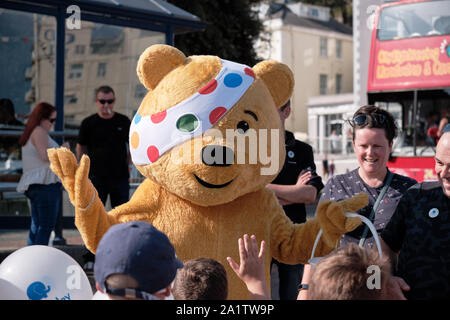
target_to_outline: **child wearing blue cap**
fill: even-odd
[[[94,269],[94,275],[97,289],[108,296],[108,299],[127,299],[162,300],[171,295],[171,285],[176,275],[178,269],[183,267],[182,262],[176,257],[174,248],[165,234],[149,223],[142,221],[133,221],[126,223],[114,225],[104,235],[97,248]]]

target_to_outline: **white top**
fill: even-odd
[[[29,138],[26,144],[22,148],[22,156],[23,174],[19,182],[16,190],[19,192],[25,192],[31,184],[50,184],[60,182],[59,178],[51,171],[49,167],[50,163],[42,161],[39,156],[37,150],[31,141],[31,138]],[[49,143],[48,148],[56,148],[60,146],[48,135]]]

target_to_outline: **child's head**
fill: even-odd
[[[308,300],[370,300],[383,299],[386,293],[387,283],[390,276],[390,264],[386,258],[380,259],[377,250],[360,248],[357,244],[352,243],[342,248],[339,248],[328,256],[321,260],[313,270],[309,285]]]
[[[228,285],[226,272],[222,264],[210,258],[197,258],[185,262],[184,267],[178,271],[173,287],[173,295],[176,300],[226,300],[228,293]]]
[[[182,268],[183,264],[176,258],[175,251],[166,235],[147,222],[139,221],[134,221],[127,223],[114,225],[105,233],[98,246],[96,253],[96,259],[94,267],[94,274],[98,289],[112,297],[118,297],[132,299],[157,299],[170,294],[170,285],[175,277],[178,268]]]

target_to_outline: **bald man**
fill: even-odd
[[[450,125],[445,130],[437,145],[435,157],[435,170],[439,181],[428,181],[417,184],[412,187],[405,193],[389,223],[381,234],[383,250],[385,254],[389,255],[393,261],[398,260],[394,273],[397,277],[391,282],[391,290],[397,293],[397,297],[412,299],[450,299],[450,165]]]

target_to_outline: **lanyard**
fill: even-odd
[[[388,176],[387,180],[378,197],[372,209],[369,219],[371,222],[374,217],[375,213],[391,182],[393,177],[393,173],[389,171],[388,172]],[[368,233],[368,229],[367,224],[359,243],[359,246],[363,247]]]

